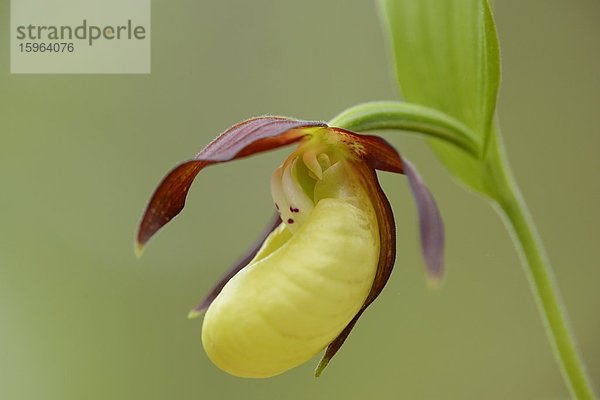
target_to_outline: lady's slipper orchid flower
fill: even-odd
[[[208,357],[220,368],[234,375],[257,378],[274,376],[305,362],[326,348],[325,353],[317,369],[317,376],[341,346],[363,312],[377,297],[389,278],[395,259],[395,226],[391,207],[378,182],[375,169],[406,174],[419,210],[422,248],[430,279],[439,280],[442,274],[443,226],[433,198],[412,165],[404,159],[384,140],[375,136],[361,135],[319,122],[301,121],[278,117],[260,117],[237,124],[220,135],[191,160],[180,164],[165,177],[152,197],[141,222],[137,238],[139,251],[156,232],[183,209],[188,190],[197,174],[208,165],[224,162],[294,143],[298,146],[271,177],[271,191],[278,213],[276,221],[256,249],[230,270],[191,314],[195,316],[206,311],[202,331],[202,341]]]

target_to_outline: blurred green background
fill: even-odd
[[[140,261],[133,256],[133,234],[149,195],[164,174],[179,161],[190,157],[218,133],[241,119],[267,113],[326,120],[347,107],[362,101],[398,98],[388,51],[373,1],[153,1],[151,75],[9,75],[9,1],[1,2],[0,79],[0,399],[368,399],[560,399],[568,396],[556,366],[518,258],[500,219],[490,206],[454,183],[421,139],[389,132],[386,137],[418,165],[441,206],[447,229],[447,278],[441,291],[427,290],[418,248],[414,207],[404,178],[381,173],[381,179],[395,211],[398,228],[398,256],[393,278],[320,379],[312,378],[317,359],[267,381],[233,378],[214,367],[204,354],[200,340],[201,320],[186,320],[186,314],[263,228],[273,209],[268,186],[270,173],[287,152],[283,150],[205,170],[191,191],[186,212],[157,236]],[[579,345],[593,380],[600,385],[600,328],[599,199],[600,7],[598,0],[536,0],[525,2],[495,2],[502,51],[503,73],[499,110],[510,161],[548,249]]]

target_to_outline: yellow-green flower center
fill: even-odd
[[[271,189],[273,200],[282,220],[291,232],[296,232],[305,221],[313,209],[316,203],[315,194],[315,185],[323,179],[324,172],[334,165],[346,159],[344,151],[330,143],[331,138],[317,136],[308,139],[295,151],[273,173],[271,179]]]
[[[234,375],[257,378],[277,375],[306,361],[322,350],[335,339],[360,310],[372,287],[379,259],[380,243],[376,212],[367,192],[356,175],[350,158],[346,153],[346,147],[311,139],[301,145],[273,174],[271,182],[272,193],[284,223],[271,233],[253,260],[230,280],[207,310],[203,326],[202,340],[208,356],[219,367]]]

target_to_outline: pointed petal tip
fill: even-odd
[[[202,315],[204,311],[205,310],[202,310],[194,309],[190,311],[187,316],[188,319],[194,319]]]
[[[139,259],[142,257],[145,247],[145,245],[140,242],[137,240],[136,239],[134,246],[134,253],[136,258]]]
[[[437,275],[434,275],[428,274],[427,279],[427,286],[430,291],[436,291],[440,289],[443,285],[444,281],[443,277],[441,274]]]
[[[315,378],[319,378],[324,370],[327,366],[330,360],[325,358],[327,357],[323,356],[315,370]]]

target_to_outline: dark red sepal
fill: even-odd
[[[338,128],[330,128],[344,137],[348,137],[348,143],[351,150],[357,156],[368,164],[374,169],[383,171],[399,173],[404,173],[403,160],[395,148],[384,139],[378,136],[357,134],[353,132]]]
[[[237,124],[225,131],[210,143],[191,160],[185,162],[174,168],[160,183],[150,200],[140,224],[137,236],[137,251],[139,252],[155,233],[183,210],[188,191],[197,174],[205,167],[212,164],[224,162],[277,148],[295,142],[310,133],[310,128],[318,128],[328,126],[323,122],[301,121],[280,117],[258,117]]]
[[[388,200],[380,186],[372,162],[367,165],[359,162],[354,164],[355,170],[360,177],[363,185],[369,191],[369,196],[377,212],[380,240],[380,255],[376,275],[370,292],[362,307],[357,314],[336,338],[328,346],[315,372],[316,376],[320,375],[327,365],[343,344],[366,308],[377,298],[386,284],[393,269],[396,251],[395,224],[392,210]],[[444,231],[442,219],[432,194],[425,185],[415,167],[407,160],[402,158],[395,149],[385,142],[376,141],[377,147],[386,146],[385,154],[382,158],[385,166],[398,166],[407,175],[419,215],[420,232],[422,252],[425,261],[427,273],[432,283],[436,284],[441,280],[443,273]],[[362,144],[364,136],[353,135],[359,137]],[[378,154],[384,154],[380,150]]]
[[[431,283],[435,285],[441,281],[443,274],[444,230],[443,223],[435,201],[431,193],[422,180],[416,168],[399,154],[394,147],[382,138],[376,136],[362,135],[336,128],[331,128],[341,134],[349,137],[360,145],[352,147],[357,155],[374,169],[405,174],[408,178],[410,186],[417,208],[419,218],[421,247],[428,277]]]

